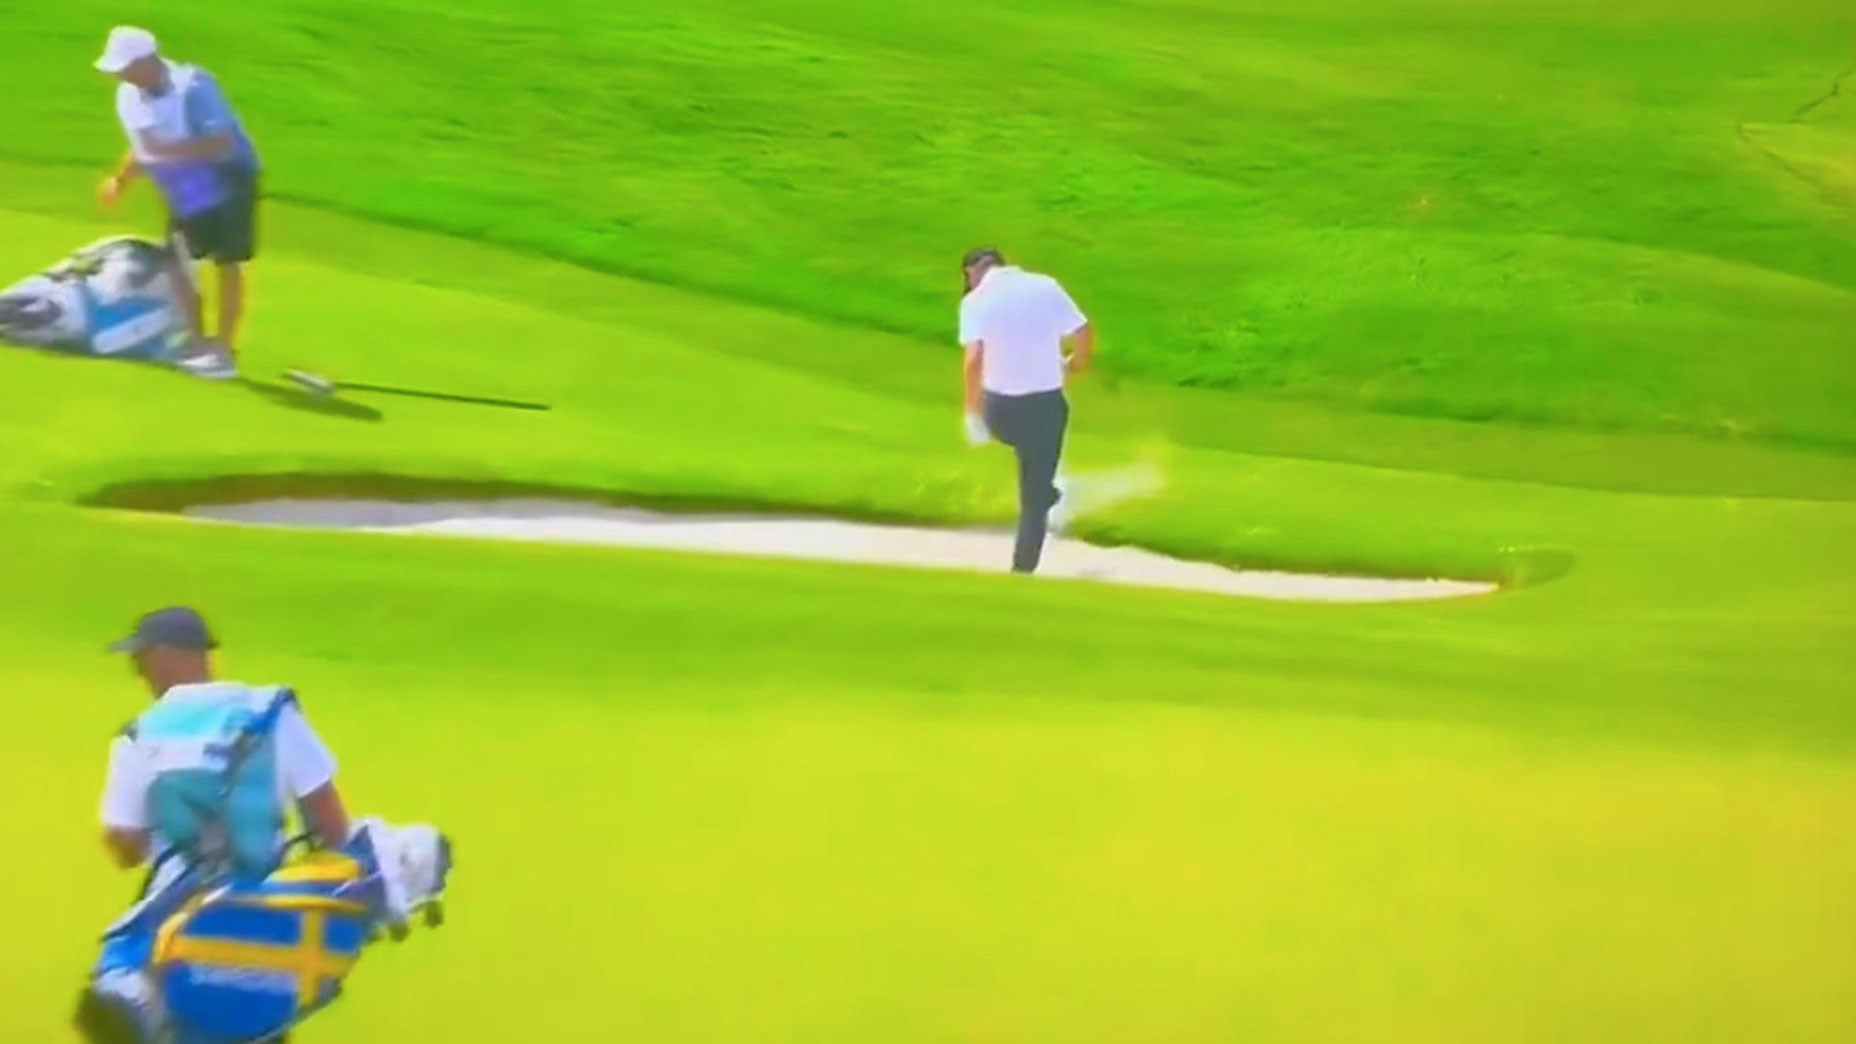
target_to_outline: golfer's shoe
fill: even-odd
[[[1057,498],[1047,515],[1047,526],[1050,533],[1057,536],[1065,535],[1074,519],[1075,496],[1071,484],[1067,478],[1059,477],[1054,482]]]

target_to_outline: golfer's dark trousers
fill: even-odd
[[[1037,570],[1047,533],[1049,513],[1060,497],[1054,482],[1061,455],[1069,417],[1069,406],[1061,389],[1047,392],[1016,396],[987,393],[984,400],[984,419],[991,434],[1016,452],[1020,509],[1012,570],[1024,574]]]

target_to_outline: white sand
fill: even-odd
[[[281,499],[238,504],[197,506],[186,511],[189,517],[233,523],[639,548],[933,568],[1003,572],[1010,564],[1013,540],[1009,531],[886,525],[820,518],[768,515],[689,515],[572,502],[526,499],[456,502],[400,503],[373,500]],[[1126,585],[1183,589],[1265,599],[1329,602],[1381,602],[1437,599],[1485,594],[1497,590],[1494,584],[1446,580],[1400,580],[1241,570],[1182,560],[1135,548],[1105,548],[1070,539],[1051,540],[1038,575]]]

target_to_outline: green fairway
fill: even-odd
[[[1856,226],[1837,192],[1852,142],[1841,101],[1787,121],[1849,65],[1850,12],[1830,4],[1549,4],[1321,3],[1298,15],[1176,2],[883,8],[719,0],[662,8],[470,6],[275,1],[197,12],[78,0],[23,25],[22,59],[0,74],[22,111],[0,159],[0,283],[111,230],[159,227],[148,199],[106,223],[87,195],[113,144],[106,93],[86,67],[109,22],[138,17],[220,73],[260,135],[273,171],[243,385],[0,349],[0,543],[8,554],[0,664],[12,714],[0,750],[19,939],[0,959],[0,1042],[55,1040],[101,929],[134,883],[106,869],[93,826],[106,739],[144,700],[102,644],[155,604],[197,603],[223,632],[229,674],[298,686],[359,811],[444,825],[461,853],[450,927],[371,954],[305,1042],[643,1038],[684,1041],[1844,1041],[1856,1036],[1856,455]],[[1075,471],[1153,464],[1166,488],[1080,522],[1081,534],[1247,565],[1501,579],[1498,596],[1424,605],[1303,606],[987,576],[631,552],[212,527],[127,508],[199,491],[537,489],[963,523],[1011,518],[1007,458],[959,442],[950,258],[986,238],[1063,274],[1104,328],[1112,373],[1076,389]],[[332,407],[269,384],[297,364],[356,381],[549,403],[533,413],[359,393]],[[1000,64],[1036,30],[1037,59]]]
[[[509,0],[279,0],[183,9],[149,0],[74,0],[18,29],[10,155],[92,163],[116,143],[105,91],[87,64],[103,26],[121,18],[157,22],[177,53],[198,55],[233,84],[271,163],[270,190],[360,214],[434,228],[813,315],[946,340],[957,255],[978,240],[1004,240],[1035,263],[1054,265],[1106,317],[1113,367],[1181,383],[1236,387],[1416,414],[1744,434],[1852,445],[1856,378],[1844,333],[1856,324],[1856,233],[1846,189],[1852,147],[1845,98],[1789,120],[1855,62],[1856,6],[1824,0],[1469,3],[1464,0],[1322,0],[1291,15],[1262,0],[873,5],[847,0],[702,0],[670,6],[568,0],[537,9]]]

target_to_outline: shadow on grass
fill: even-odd
[[[381,422],[385,417],[378,409],[331,396],[316,395],[285,385],[255,380],[242,377],[239,383],[260,397],[280,407],[350,420],[366,422]]]
[[[351,383],[341,383],[340,390],[393,396],[397,396],[468,405],[536,412],[545,412],[551,409],[550,404],[384,385]]]
[[[739,497],[692,495],[664,491],[618,490],[535,481],[427,477],[375,472],[325,473],[288,472],[121,481],[104,485],[76,499],[79,506],[175,514],[196,505],[236,503],[273,499],[375,499],[408,502],[522,499],[577,501],[600,506],[644,508],[669,513],[774,513],[797,516],[839,518],[876,523],[921,524],[920,517],[857,505],[830,506]]]

